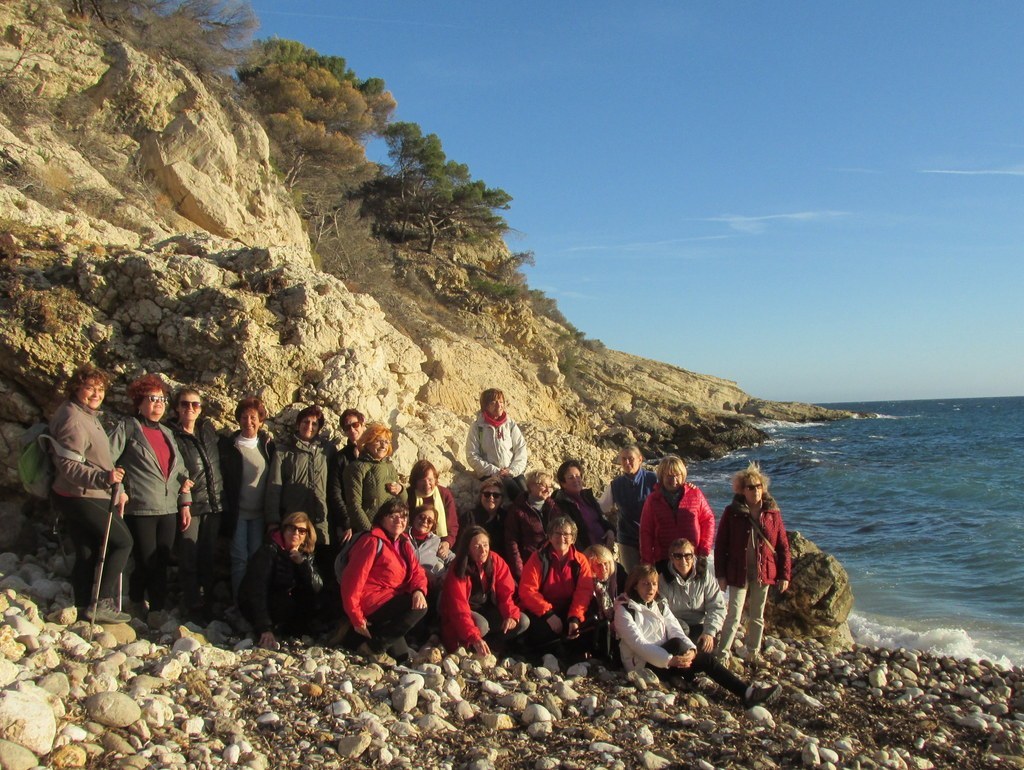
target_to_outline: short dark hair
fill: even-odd
[[[300,423],[309,416],[314,416],[317,420],[317,426],[318,432],[322,429],[325,422],[323,411],[319,406],[311,405],[301,410],[296,417],[295,422],[297,426]]]
[[[365,423],[365,417],[360,411],[354,408],[347,408],[340,414],[340,423],[343,429],[348,417],[356,417],[359,423]]]
[[[261,423],[266,421],[268,414],[266,407],[262,399],[257,396],[248,396],[241,399],[236,406],[234,414],[236,421],[240,422],[244,412],[252,410],[256,411]]]
[[[581,461],[576,459],[568,459],[559,466],[556,472],[556,478],[560,485],[564,483],[565,474],[572,468],[578,469],[582,478],[584,471],[583,466]]]
[[[407,503],[399,497],[392,497],[384,502],[378,509],[371,524],[376,527],[380,525],[384,518],[393,513],[402,512],[408,513],[409,509]]]
[[[653,576],[657,578],[658,574],[657,570],[652,564],[642,563],[636,565],[628,574],[624,588],[624,592],[628,597],[639,601],[640,597],[636,593],[635,589],[638,582],[645,576]]]
[[[426,477],[428,473],[433,472],[436,481],[438,474],[436,467],[427,459],[420,459],[412,467],[409,477],[409,486],[414,489],[419,482]]]

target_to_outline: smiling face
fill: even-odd
[[[428,469],[424,475],[417,482],[415,491],[418,496],[424,498],[432,496],[437,484],[437,478],[433,471]]]
[[[485,563],[489,557],[490,547],[489,537],[485,534],[478,534],[473,537],[468,546],[468,554],[473,563],[477,565],[481,565]]]
[[[250,439],[255,438],[262,427],[263,422],[260,418],[259,413],[256,409],[248,409],[243,411],[239,419],[240,435],[245,438]]]
[[[202,403],[200,395],[194,391],[184,391],[178,394],[175,409],[179,422],[183,427],[190,428],[195,424],[202,412]]]
[[[481,507],[486,511],[490,513],[494,513],[500,508],[503,498],[503,494],[502,490],[494,486],[485,486],[481,491],[479,497]]]
[[[408,525],[408,512],[404,510],[400,510],[389,513],[382,518],[380,526],[393,540],[405,531]]]
[[[104,399],[106,388],[102,381],[98,379],[89,379],[75,390],[75,401],[82,405],[94,410],[98,410]]]
[[[683,577],[688,577],[695,564],[696,556],[693,545],[672,547],[671,556],[672,563],[678,573]]]
[[[561,486],[567,493],[578,496],[584,489],[582,474],[579,468],[571,467],[564,472],[562,479]]]
[[[610,562],[601,558],[591,557],[590,563],[594,579],[600,582],[604,582],[608,580],[614,572],[614,565]]]
[[[296,427],[296,432],[299,439],[308,442],[312,440],[319,432],[320,427],[318,418],[314,415],[308,415],[297,422]]]
[[[545,479],[540,481],[528,482],[528,491],[531,498],[535,500],[547,500],[551,495],[553,490],[553,486],[550,481]]]
[[[666,489],[670,491],[678,490],[683,484],[686,477],[684,473],[676,469],[671,469],[666,471],[663,477],[663,483]]]
[[[488,400],[484,405],[484,411],[491,417],[498,420],[505,412],[505,403],[503,397],[496,397]]]
[[[342,429],[347,438],[348,444],[355,444],[362,435],[365,429],[364,423],[354,416],[348,416],[342,424]]]
[[[561,527],[549,535],[549,541],[553,549],[557,555],[562,556],[566,555],[575,542],[576,536],[569,527]]]
[[[288,524],[282,530],[282,537],[286,548],[290,551],[298,551],[302,546],[308,536],[308,528],[302,524]]]
[[[383,460],[389,455],[390,443],[387,438],[381,437],[376,439],[372,442],[366,445],[366,451],[371,457],[377,460]]]
[[[139,415],[143,418],[157,423],[165,414],[167,402],[167,398],[161,390],[153,390],[143,396],[138,408]]]
[[[412,522],[411,529],[413,535],[420,538],[424,537],[434,531],[436,520],[436,512],[432,509],[424,509],[415,515]]]
[[[642,458],[639,452],[632,450],[624,450],[619,459],[621,468],[625,474],[631,476],[635,475],[642,465]]]

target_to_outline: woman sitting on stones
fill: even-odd
[[[627,579],[624,594],[617,600],[615,610],[615,630],[619,639],[622,662],[626,672],[649,666],[660,679],[667,680],[678,674],[691,681],[698,671],[705,673],[718,684],[741,698],[747,708],[776,699],[782,691],[779,685],[761,687],[745,683],[706,652],[698,652],[694,644],[687,636],[666,603],[658,594],[658,573],[654,566],[642,563],[632,570]]]
[[[585,622],[587,645],[593,654],[618,665],[618,653],[613,632],[614,602],[625,582],[625,576],[620,566],[616,564],[612,551],[603,545],[592,545],[585,550],[584,554],[588,559],[592,570],[594,587]]]
[[[174,399],[176,417],[167,424],[174,436],[189,475],[193,482],[190,524],[178,540],[177,558],[183,597],[183,606],[188,617],[203,624],[212,619],[214,582],[215,549],[225,503],[219,449],[219,438],[212,423],[202,415],[203,406],[201,394],[193,388],[184,388],[177,393]]]
[[[671,543],[678,538],[686,538],[696,545],[698,556],[705,557],[709,555],[714,544],[715,524],[714,514],[704,495],[695,485],[686,483],[687,469],[682,459],[675,455],[669,455],[662,459],[657,468],[658,483],[644,503],[640,521],[640,556],[643,563],[654,564],[668,558]]]
[[[131,616],[118,610],[120,579],[132,550],[132,536],[123,518],[123,510],[128,498],[119,486],[126,472],[115,466],[108,437],[99,420],[99,410],[109,384],[109,375],[89,363],[78,368],[69,379],[65,390],[66,400],[59,406],[49,424],[50,436],[61,449],[52,453],[55,469],[51,500],[75,548],[75,560],[71,576],[75,604],[83,615],[98,623],[128,622]],[[101,559],[105,534],[109,531],[97,606],[92,607],[92,591],[97,562]]]
[[[410,538],[416,551],[417,557],[426,574],[429,588],[428,597],[432,603],[440,588],[446,569],[454,557],[454,553],[448,551],[443,557],[439,548],[440,538],[436,532],[438,517],[432,501],[416,507],[411,515]]]
[[[604,514],[591,489],[584,487],[582,463],[578,460],[571,459],[563,462],[556,472],[556,477],[561,488],[554,494],[553,498],[562,514],[571,518],[576,524],[579,532],[578,543],[581,549],[596,544],[614,547],[615,531],[613,526]]]
[[[525,489],[525,480],[523,476],[527,466],[528,456],[526,443],[520,428],[508,415],[505,409],[505,395],[500,389],[492,388],[482,391],[480,398],[481,411],[469,430],[466,445],[466,454],[470,464],[481,479],[497,476],[502,482],[505,494],[512,501]]]
[[[271,533],[269,542],[260,548],[250,560],[239,593],[239,609],[258,635],[258,646],[268,649],[278,649],[277,636],[298,636],[308,631],[316,609],[316,596],[323,584],[313,562],[318,533],[305,512],[294,512],[284,518],[279,529]]]
[[[529,558],[524,567],[519,589],[520,605],[531,618],[526,640],[532,648],[554,647],[560,657],[576,651],[575,646],[565,644],[566,640],[576,640],[579,636],[593,592],[593,580],[589,560],[574,547],[577,535],[577,526],[570,517],[560,516],[552,519],[548,526],[548,543]]]
[[[466,530],[458,545],[453,563],[445,578],[441,601],[442,637],[446,648],[452,651],[462,646],[480,655],[491,654],[491,644],[502,645],[525,632],[531,622],[520,610],[515,601],[516,586],[506,562],[490,549],[490,538],[485,528],[473,526]]]
[[[128,395],[134,405],[135,415],[120,422],[111,435],[111,449],[118,458],[117,464],[124,467],[126,491],[129,498],[125,510],[125,518],[134,540],[133,556],[135,565],[129,583],[129,595],[140,616],[145,612],[147,599],[149,611],[165,611],[167,602],[169,564],[177,530],[187,531],[191,521],[191,481],[171,430],[159,423],[166,411],[170,390],[157,374],[148,374],[134,380],[128,387]]]
[[[357,444],[359,453],[357,460],[346,467],[343,476],[347,521],[338,525],[342,529],[351,529],[355,534],[371,529],[371,519],[388,498],[400,495],[403,490],[397,471],[390,458],[393,452],[392,432],[380,422],[367,425]]]
[[[265,494],[269,466],[275,451],[274,443],[263,429],[267,416],[266,408],[261,398],[251,396],[240,399],[235,410],[235,417],[240,429],[220,443],[226,507],[222,530],[230,539],[231,581],[236,604],[239,590],[249,559],[261,546],[264,536]]]
[[[779,508],[768,491],[770,481],[755,462],[733,476],[734,499],[723,514],[715,549],[714,569],[721,589],[729,587],[728,610],[717,649],[722,657],[727,658],[731,652],[743,609],[746,602],[746,633],[744,645],[748,660],[756,663],[759,658],[764,629],[764,611],[770,587],[776,583],[781,594],[788,590],[791,574],[791,556],[788,538]]]
[[[460,523],[460,529],[464,529],[475,525],[483,527],[489,533],[492,550],[499,553],[502,549],[504,528],[504,511],[502,507],[504,496],[504,485],[501,479],[497,476],[486,479],[483,483],[478,494],[478,501],[476,506],[468,512],[463,513]]]
[[[406,530],[408,523],[408,508],[402,499],[392,498],[381,505],[374,518],[369,534],[357,538],[351,548],[341,578],[341,591],[344,608],[351,625],[342,643],[362,654],[384,661],[389,650],[397,659],[406,659],[409,653],[406,636],[427,613],[427,580]]]
[[[414,464],[409,475],[408,505],[414,511],[424,504],[431,503],[437,516],[435,531],[439,539],[438,543],[439,549],[437,556],[446,561],[449,559],[456,542],[459,528],[459,517],[454,498],[449,488],[439,485],[437,469],[429,460],[421,459]]]
[[[514,578],[518,581],[521,577],[523,566],[532,554],[544,546],[548,539],[546,532],[547,523],[556,514],[557,506],[551,498],[554,487],[554,476],[547,471],[535,470],[526,475],[527,490],[520,495],[506,510],[504,518],[504,553]]]

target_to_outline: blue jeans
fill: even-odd
[[[237,605],[239,588],[245,573],[249,558],[259,549],[263,542],[264,522],[262,518],[245,520],[240,518],[237,523],[230,547],[232,590]]]

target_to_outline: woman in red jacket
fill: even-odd
[[[341,579],[341,592],[344,608],[352,627],[342,642],[362,654],[379,659],[390,650],[397,660],[406,658],[410,652],[405,637],[427,612],[427,580],[406,530],[408,525],[408,507],[402,499],[392,498],[379,508],[373,520],[371,530],[352,545]]]
[[[544,647],[579,638],[593,590],[593,580],[589,560],[574,547],[578,532],[576,523],[568,516],[557,516],[550,521],[547,529],[549,540],[545,546],[531,555],[524,566],[519,590],[520,604],[529,616],[531,624],[526,636],[530,647]],[[561,644],[563,655],[568,651]]]
[[[524,633],[529,626],[529,620],[514,602],[516,586],[506,562],[497,554],[490,551],[490,536],[483,527],[473,526],[465,532],[459,541],[454,560],[446,575],[441,598],[442,635],[445,646],[452,652],[461,645],[478,654],[486,655],[491,653],[489,642],[504,643]]]
[[[695,485],[686,483],[687,469],[681,458],[674,455],[669,455],[662,459],[657,468],[658,483],[645,501],[640,520],[640,556],[643,563],[653,564],[668,559],[671,542],[683,537],[695,544],[698,556],[708,557],[714,545],[715,521],[714,514],[704,495]]]
[[[729,585],[729,597],[727,615],[718,643],[717,651],[721,657],[728,657],[739,626],[740,616],[746,603],[746,636],[744,641],[748,660],[755,663],[759,657],[764,628],[764,610],[770,587],[777,583],[780,594],[788,590],[791,573],[791,557],[788,539],[780,510],[768,491],[769,479],[755,462],[733,476],[734,499],[723,514],[715,547],[714,569],[723,592]]]

